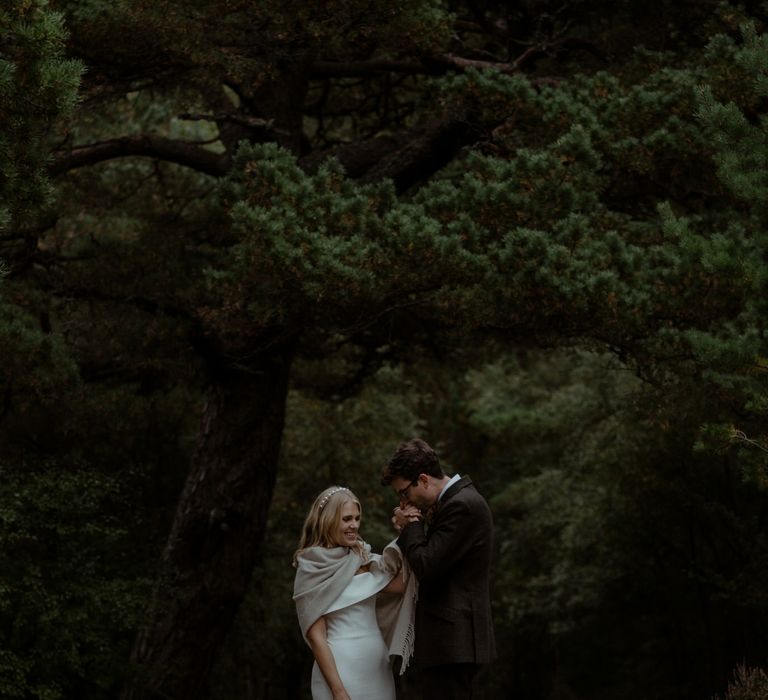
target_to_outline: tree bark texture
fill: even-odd
[[[290,351],[263,359],[255,369],[219,372],[204,409],[198,448],[175,515],[172,529],[163,556],[161,581],[154,594],[144,628],[140,631],[131,656],[135,672],[122,693],[123,700],[158,698],[188,699],[203,696],[207,675],[246,591],[264,534],[277,472],[277,462],[284,422],[290,360]]]

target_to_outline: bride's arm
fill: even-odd
[[[332,692],[334,700],[351,700],[340,678],[332,652],[327,642],[326,626],[324,617],[320,617],[307,631],[307,638],[315,659],[322,674]]]
[[[402,594],[405,590],[405,582],[402,569],[398,569],[394,576],[386,586],[381,591],[385,593]]]

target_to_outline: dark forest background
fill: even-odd
[[[470,475],[491,503],[497,529],[493,603],[500,656],[480,677],[481,698],[535,700],[768,699],[768,423],[768,266],[768,4],[761,2],[594,0],[3,0],[0,20],[0,698],[29,700],[177,699],[240,700],[306,698],[312,656],[300,638],[291,600],[291,558],[303,516],[316,493],[334,482],[350,486],[364,501],[363,535],[377,550],[390,539],[391,492],[377,484],[380,468],[400,440],[418,434],[437,446],[447,470]],[[418,698],[410,672],[401,685],[403,698]]]

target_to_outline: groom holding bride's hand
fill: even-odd
[[[416,622],[415,658],[420,668],[424,700],[469,700],[472,696],[472,681],[480,665],[491,661],[495,656],[495,644],[491,618],[489,589],[492,548],[492,518],[487,504],[467,476],[448,476],[443,473],[435,451],[423,440],[414,437],[399,446],[382,472],[382,484],[391,485],[401,503],[394,511],[392,522],[399,535],[397,542],[419,582]]]

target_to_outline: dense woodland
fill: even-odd
[[[500,658],[480,678],[481,698],[533,700],[754,700],[768,693],[768,375],[768,6],[765,2],[585,0],[3,0],[0,20],[0,698],[31,700],[252,700],[307,698],[312,654],[301,639],[291,600],[291,558],[304,514],[316,492],[333,483],[349,485],[364,501],[363,534],[376,550],[389,540],[393,495],[377,482],[380,469],[399,440],[419,434],[439,448],[446,470],[469,474],[490,502],[497,528],[493,599]],[[403,698],[418,699],[410,670],[399,688]]]

